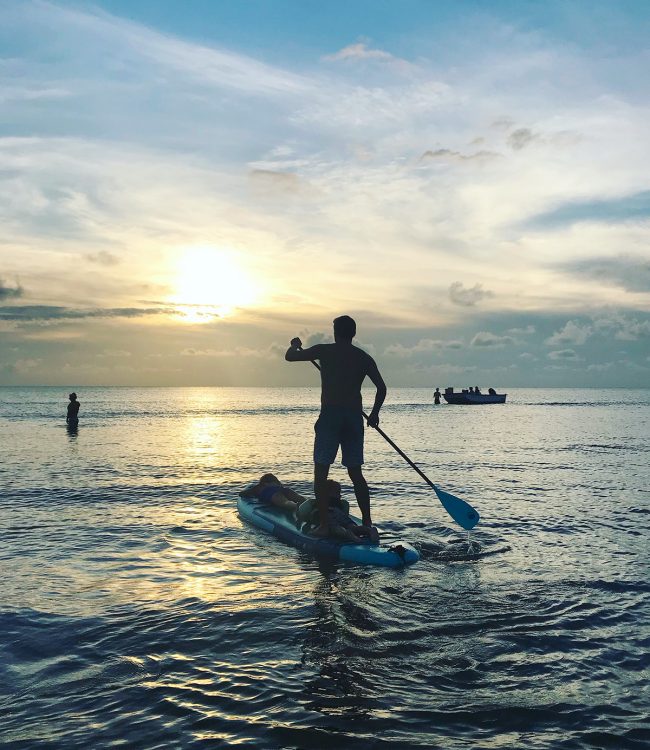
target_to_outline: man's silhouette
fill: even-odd
[[[69,395],[70,404],[68,404],[67,411],[66,422],[69,427],[74,428],[78,426],[78,414],[81,402],[77,401],[77,396],[74,392]]]
[[[361,386],[367,375],[377,388],[373,408],[368,417],[368,426],[377,427],[379,423],[379,412],[386,396],[386,386],[372,357],[351,343],[356,333],[356,323],[350,316],[341,316],[334,320],[334,344],[317,344],[303,351],[301,339],[293,338],[285,356],[286,361],[300,361],[319,360],[321,372],[321,412],[315,425],[314,462],[314,491],[318,505],[320,524],[312,533],[318,536],[326,536],[328,532],[328,500],[326,483],[330,466],[334,461],[340,444],[342,453],[342,464],[347,468],[361,513],[363,526],[372,527],[368,486],[362,472],[364,428],[363,422]]]

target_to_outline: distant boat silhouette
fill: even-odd
[[[488,404],[505,403],[507,394],[487,394],[471,392],[465,389],[460,392],[454,392],[453,387],[447,387],[442,395],[448,404],[464,404],[468,405],[479,404]]]

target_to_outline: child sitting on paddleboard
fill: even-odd
[[[341,497],[341,484],[334,480],[328,479],[326,483],[328,498],[329,535],[339,540],[355,543],[363,543],[368,540],[375,545],[379,542],[379,535],[376,528],[364,526],[356,523],[349,515],[349,503]],[[299,506],[297,517],[299,521],[304,521],[303,531],[308,533],[319,524],[317,500],[307,500]]]
[[[263,475],[258,483],[249,486],[239,494],[243,497],[256,497],[262,504],[271,505],[280,508],[292,515],[296,517],[299,506],[307,500],[304,497],[282,484],[276,476],[270,473]]]

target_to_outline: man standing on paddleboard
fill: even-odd
[[[364,527],[372,527],[369,490],[362,472],[364,431],[361,389],[364,380],[367,375],[376,387],[374,406],[368,417],[368,426],[375,428],[379,426],[379,412],[386,396],[386,386],[373,358],[361,349],[351,344],[356,332],[356,322],[350,317],[345,315],[334,319],[334,344],[317,344],[303,351],[300,338],[293,338],[285,356],[287,362],[319,360],[321,373],[321,412],[315,425],[314,462],[314,491],[318,506],[320,524],[311,533],[317,536],[327,536],[329,532],[327,482],[330,465],[334,463],[339,446],[342,452],[342,464],[346,467],[353,484]]]

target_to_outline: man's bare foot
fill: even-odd
[[[341,539],[355,544],[363,543],[363,539],[356,535],[352,530],[340,528],[343,533],[341,535]]]
[[[368,537],[370,541],[373,545],[375,544],[379,544],[379,532],[375,526],[369,526],[369,532]]]
[[[309,534],[316,537],[323,538],[329,536],[330,531],[328,526],[320,525],[316,527],[309,531]]]

